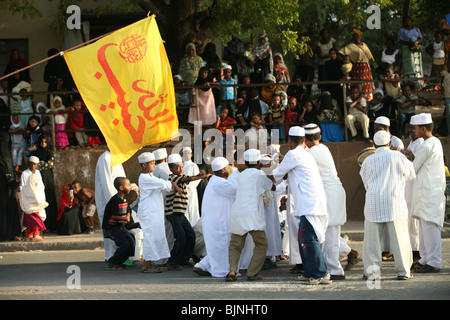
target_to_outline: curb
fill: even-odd
[[[18,241],[12,241],[0,242],[0,252],[40,251],[88,250],[103,249],[103,240],[101,231],[97,231],[94,235],[80,234],[82,235],[61,236],[54,234],[44,235],[44,241],[40,242]],[[360,228],[357,230],[341,230],[341,236],[348,241],[363,241],[364,233]],[[446,226],[441,231],[441,238],[446,239],[450,238],[450,227]]]

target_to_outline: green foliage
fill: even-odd
[[[34,7],[32,0],[2,0],[0,3],[0,10],[4,11],[7,10],[15,14],[22,14],[22,19],[27,20],[31,20],[42,17],[42,13]]]

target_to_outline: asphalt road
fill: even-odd
[[[208,301],[247,301],[254,304],[256,300],[261,304],[271,301],[320,300],[443,300],[450,299],[450,239],[443,239],[443,268],[440,273],[430,274],[421,274],[413,273],[414,277],[410,280],[398,281],[394,270],[394,262],[383,262],[380,281],[362,280],[363,264],[359,264],[346,273],[346,280],[334,282],[330,285],[310,286],[296,280],[296,276],[288,271],[292,266],[285,262],[279,262],[277,268],[263,271],[264,280],[252,283],[246,279],[245,275],[232,283],[225,282],[223,278],[200,277],[189,268],[179,271],[167,271],[157,274],[144,274],[139,272],[139,266],[122,271],[105,271],[104,254],[103,250],[57,251],[7,252],[0,253],[0,300],[140,300],[177,301],[172,312],[198,312],[192,309],[193,305],[199,306]],[[349,242],[351,247],[361,252],[363,242]]]

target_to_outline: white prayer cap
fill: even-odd
[[[290,128],[289,131],[288,135],[291,136],[299,136],[304,137],[305,135],[305,129],[299,126],[294,126]]]
[[[384,146],[388,145],[391,139],[391,138],[390,134],[387,131],[381,130],[377,132],[376,132],[373,139],[375,145],[378,146]]]
[[[149,152],[144,152],[138,156],[138,160],[140,164],[145,163],[155,160],[155,157],[153,153]]]
[[[232,70],[232,69],[231,65],[225,65],[223,68],[223,70],[228,70],[226,69]]]
[[[165,148],[160,148],[162,149],[158,149],[154,151],[153,150],[154,157],[155,155],[155,160],[161,160],[167,158],[167,152]]]
[[[272,160],[271,156],[270,158],[269,155],[265,154],[261,154],[261,157],[260,158],[261,164],[267,164],[271,162]]]
[[[418,114],[411,117],[410,121],[410,125],[424,125],[432,123],[432,117],[430,113],[420,113],[422,114]]]
[[[169,155],[168,160],[168,162],[169,164],[182,163],[182,159],[180,155],[176,153]]]
[[[182,151],[183,153],[186,152],[187,152],[187,151],[192,153],[192,149],[189,147],[183,147]]]
[[[217,157],[213,159],[211,163],[211,168],[213,172],[218,171],[224,168],[228,165],[229,165],[229,161],[226,158],[222,157]]]
[[[306,134],[311,135],[322,132],[319,126],[313,123],[312,123],[310,124],[309,124],[304,127],[305,133]]]
[[[380,116],[376,118],[374,122],[375,124],[379,124],[387,126],[390,126],[390,122],[389,118],[388,118],[384,116]]]
[[[28,161],[34,163],[39,163],[39,161],[40,161],[38,157],[34,156],[31,156]]]
[[[176,78],[177,78],[181,81],[183,81],[183,79],[181,75],[179,74],[178,74],[173,77]]]
[[[249,149],[244,152],[244,157],[245,161],[252,162],[256,162],[260,160],[260,151],[256,149]]]

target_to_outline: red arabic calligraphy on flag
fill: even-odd
[[[85,47],[66,53],[65,58],[78,89],[90,112],[104,135],[111,153],[112,165],[116,165],[129,159],[133,154],[144,146],[170,140],[173,136],[178,134],[178,122],[176,114],[174,89],[170,66],[156,22],[155,17],[151,16],[119,30]]]

